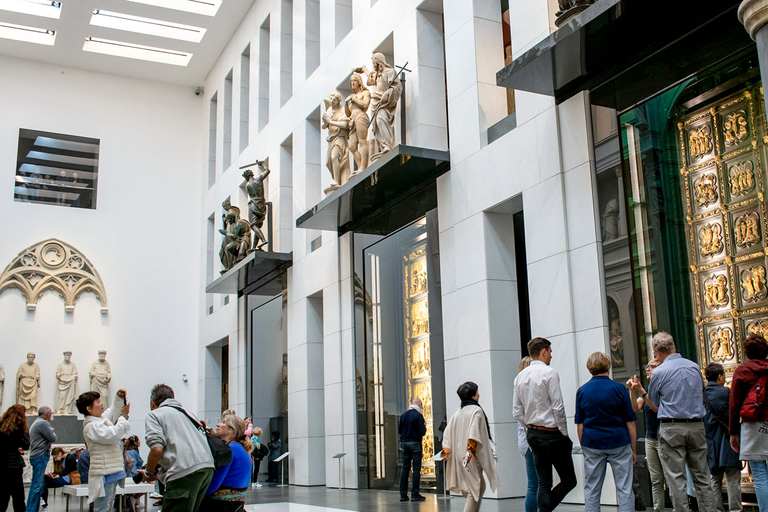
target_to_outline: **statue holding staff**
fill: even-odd
[[[394,126],[396,106],[403,89],[399,76],[399,71],[389,64],[382,53],[377,52],[372,55],[373,71],[369,71],[364,66],[353,70],[358,73],[365,73],[368,77],[368,86],[375,86],[371,96],[371,107],[373,111],[370,122],[371,135],[369,143],[370,162],[375,161],[396,145],[395,126]]]

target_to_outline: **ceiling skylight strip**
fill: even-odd
[[[0,10],[9,11],[38,16],[56,19],[60,19],[61,9],[61,2],[46,0],[0,0]]]
[[[92,153],[97,155],[99,152],[99,144],[94,144],[78,142],[42,136],[37,136],[34,143],[34,146],[43,147],[73,151]]]
[[[87,158],[56,154],[32,150],[34,151],[29,151],[26,158],[31,159],[53,162],[64,163],[79,165],[92,166],[94,167],[98,165],[98,158]]]
[[[187,66],[193,54],[189,53],[116,41],[89,37],[87,36],[82,50],[95,53],[136,59],[180,66]]]
[[[0,38],[8,39],[45,45],[54,46],[55,40],[56,32],[52,30],[16,25],[8,23],[0,23]]]
[[[207,30],[203,28],[169,22],[96,9],[93,12],[90,24],[96,26],[121,30],[174,39],[199,43]]]
[[[133,2],[160,7],[188,12],[198,14],[210,16],[215,16],[223,0],[127,0]]]

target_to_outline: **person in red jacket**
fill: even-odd
[[[757,422],[741,422],[740,410],[748,394],[763,376],[768,375],[768,342],[758,334],[750,334],[744,341],[744,353],[749,360],[738,367],[734,373],[732,380],[729,407],[729,420],[730,442],[731,446],[735,452],[739,453],[740,460],[748,461],[753,475],[755,486],[755,492],[760,510],[768,510],[768,468],[766,464],[768,457],[768,407],[764,407],[761,411]]]

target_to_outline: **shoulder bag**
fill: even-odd
[[[213,457],[214,467],[217,469],[228,465],[232,460],[232,451],[230,446],[218,436],[208,433],[202,424],[193,418],[182,408],[176,407],[171,407],[183,413],[195,426],[195,427],[205,435],[209,448]]]

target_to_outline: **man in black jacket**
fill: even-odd
[[[413,475],[411,501],[423,501],[427,499],[419,493],[420,475],[422,460],[422,439],[426,432],[426,423],[421,411],[422,401],[418,398],[414,398],[408,410],[401,415],[399,422],[399,431],[403,460],[400,484],[400,501],[409,501],[407,493],[409,473],[412,465]]]
[[[727,486],[730,512],[742,511],[741,486],[740,478],[741,466],[738,455],[731,449],[728,432],[728,416],[730,389],[724,386],[725,382],[724,367],[716,363],[710,363],[705,370],[705,374],[708,381],[703,394],[704,404],[707,412],[705,418],[705,425],[707,440],[707,457],[711,475],[711,483],[715,497],[715,502],[718,512],[724,512],[722,500],[722,485],[723,477],[727,477]]]

